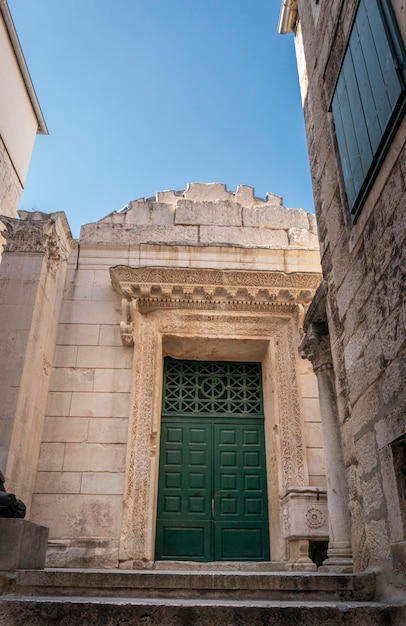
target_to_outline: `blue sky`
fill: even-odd
[[[189,182],[223,182],[232,191],[240,184],[253,185],[257,196],[264,197],[268,191],[283,197],[286,206],[314,211],[303,119],[292,36],[276,34],[281,0],[78,0],[8,0],[19,37],[50,134],[37,137],[20,208],[48,212],[62,210],[66,212],[74,236],[78,236],[81,224],[95,221],[139,197],[148,197],[163,189],[184,189]]]

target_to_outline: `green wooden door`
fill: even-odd
[[[161,436],[156,538],[156,560],[233,561],[245,560],[256,561],[269,560],[269,541],[263,413],[260,368],[259,364],[239,364],[181,362],[170,359],[165,362],[164,397]],[[170,376],[181,368],[183,375]],[[234,413],[230,411],[230,401],[235,409]],[[254,388],[256,397],[255,403],[252,396]],[[172,389],[176,380],[177,390]]]

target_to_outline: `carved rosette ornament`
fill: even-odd
[[[305,336],[300,346],[302,358],[307,359],[311,362],[315,373],[316,373],[320,370],[332,368],[332,362],[331,347],[327,324],[323,323],[312,323],[309,326]]]
[[[323,511],[319,508],[314,507],[310,507],[306,512],[305,516],[306,522],[309,527],[314,529],[319,528],[322,526],[325,520],[325,515]]]

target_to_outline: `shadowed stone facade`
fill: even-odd
[[[405,281],[406,122],[405,115],[405,53],[406,27],[404,2],[380,0],[320,3],[299,1],[283,3],[280,33],[294,32],[315,200],[324,282],[304,321],[308,339],[302,344],[318,375],[322,415],[326,406],[342,459],[341,488],[348,498],[354,566],[356,571],[377,566],[392,586],[386,592],[396,594],[406,586],[406,468]],[[374,120],[381,112],[371,113],[378,92],[382,102],[389,102],[386,88],[393,76],[394,89],[386,117],[381,119],[380,144],[371,143],[372,156],[362,174],[355,174],[366,140],[362,128],[372,137]],[[319,354],[331,351],[329,372],[320,372]],[[369,83],[361,78],[369,73],[375,78]],[[373,65],[378,58],[381,66]]]

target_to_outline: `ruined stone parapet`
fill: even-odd
[[[113,212],[98,222],[82,226],[80,243],[139,244],[160,244],[198,246],[231,246],[247,248],[299,248],[318,249],[318,240],[314,216],[301,209],[289,209],[283,206],[282,198],[268,193],[266,199],[256,198],[252,187],[240,185],[235,192],[228,191],[225,185],[217,183],[210,184],[192,183],[183,191],[166,191],[158,192],[155,197],[139,199],[131,202],[121,211]]]

